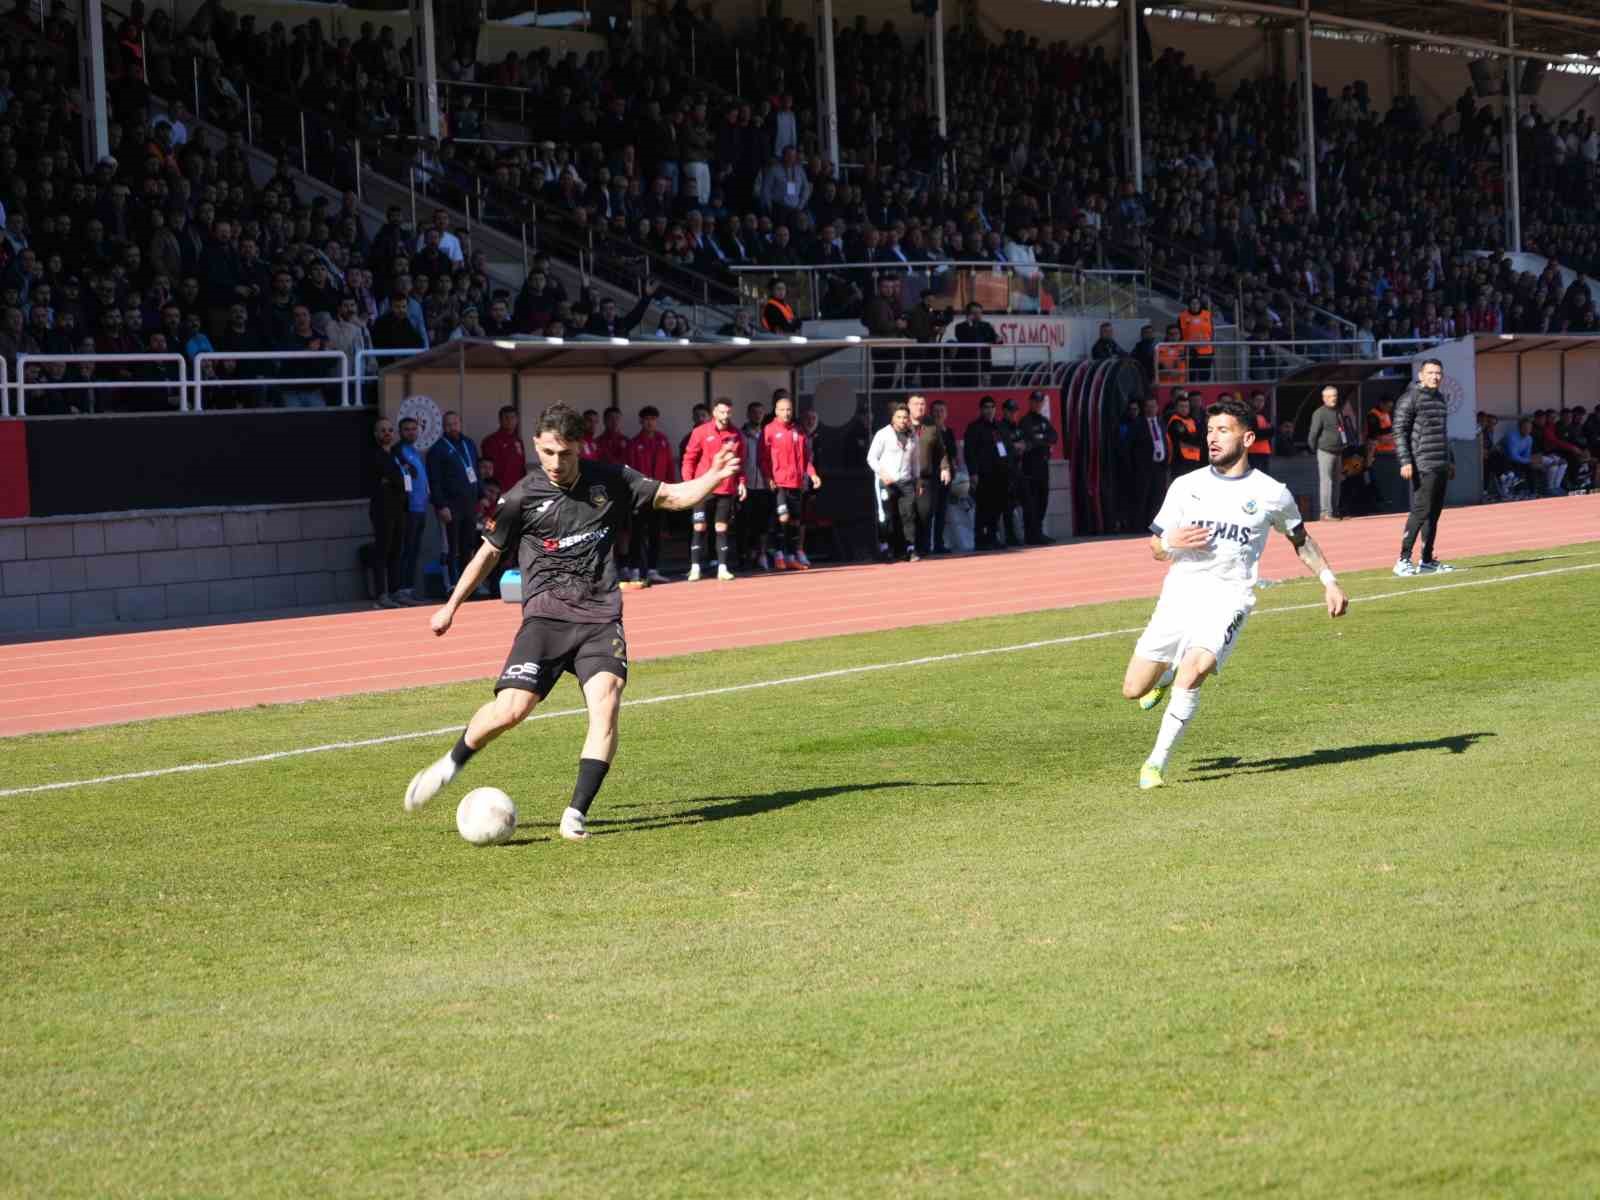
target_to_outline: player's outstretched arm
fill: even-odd
[[[501,552],[488,541],[484,541],[464,571],[451,595],[442,607],[435,612],[430,620],[430,627],[436,636],[443,636],[450,628],[457,609],[487,578],[501,557]]]
[[[1325,588],[1325,597],[1330,617],[1338,618],[1348,610],[1348,597],[1339,586],[1335,575],[1320,548],[1301,523],[1292,529],[1287,534],[1298,556],[1310,571],[1317,574]]]
[[[654,508],[675,511],[694,509],[724,481],[739,473],[740,458],[731,448],[724,446],[713,459],[710,470],[694,479],[687,479],[679,483],[662,483],[657,491]]]

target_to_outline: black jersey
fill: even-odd
[[[603,623],[620,619],[621,599],[614,563],[613,544],[627,527],[634,510],[653,504],[661,484],[627,467],[588,460],[580,461],[578,478],[570,488],[560,489],[536,466],[504,494],[486,528],[486,540],[503,552],[515,544],[521,574],[524,617],[547,617],[583,623]]]

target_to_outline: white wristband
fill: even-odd
[[[1319,580],[1326,586],[1334,586],[1337,582],[1337,578],[1331,568],[1325,567],[1319,573]]]

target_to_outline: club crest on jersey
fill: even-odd
[[[1251,516],[1255,515],[1259,510],[1259,504],[1254,498],[1245,500],[1242,506],[1242,510],[1246,515]]]
[[[605,508],[610,502],[609,493],[603,485],[593,485],[589,493],[589,501],[594,508]]]

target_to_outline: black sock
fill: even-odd
[[[448,755],[456,765],[458,769],[464,766],[477,751],[466,743],[466,730],[464,729],[457,742]]]
[[[716,542],[719,564],[724,568],[731,568],[732,563],[729,551],[729,536],[726,530],[719,530],[716,534]]]
[[[588,758],[580,758],[578,774],[570,807],[586,815],[591,804],[601,787],[609,769],[609,763],[603,760]]]
[[[691,564],[698,566],[702,562],[704,543],[704,531],[696,528],[692,533],[690,547]]]

